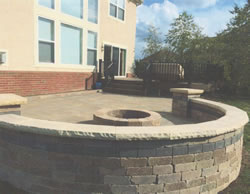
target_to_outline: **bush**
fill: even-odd
[[[137,77],[143,79],[145,71],[146,65],[144,64],[146,63],[138,60],[136,60],[133,66],[133,71],[136,76]]]

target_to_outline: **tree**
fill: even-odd
[[[196,48],[198,43],[199,45],[199,41],[203,36],[201,32],[201,28],[197,25],[194,22],[193,16],[188,14],[187,12],[184,12],[179,15],[179,17],[175,19],[173,23],[171,24],[171,28],[166,36],[166,37],[165,41],[170,48],[176,53],[180,61],[185,63],[186,60],[188,60],[187,58],[189,55],[189,61],[192,54],[191,50],[192,51]]]
[[[222,32],[218,36],[219,41],[223,44],[223,48],[220,53],[221,53],[221,63],[224,64],[225,75],[224,76],[227,82],[227,85],[233,93],[242,91],[247,94],[250,94],[250,34],[250,0],[248,0],[244,7],[239,8],[236,4],[234,8],[231,12],[234,16],[228,24],[227,29]]]
[[[148,28],[148,34],[146,38],[143,40],[146,42],[146,46],[143,51],[143,56],[146,57],[150,56],[158,52],[162,49],[162,42],[160,36],[159,29],[152,25],[151,24]]]

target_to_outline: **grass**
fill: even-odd
[[[228,188],[221,192],[220,194],[250,194],[250,123],[248,123],[245,128],[244,133],[244,146],[243,155],[242,166],[240,174],[237,180],[231,184]],[[250,117],[250,99],[245,99],[235,98],[229,97],[231,98],[225,97],[221,97],[217,98],[213,98],[211,99],[217,101],[237,107],[247,112],[249,117]]]

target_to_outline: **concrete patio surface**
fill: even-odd
[[[172,99],[170,98],[149,97],[137,96],[131,96],[114,94],[104,93],[97,91],[87,91],[83,92],[79,92],[64,94],[56,95],[42,96],[28,97],[28,103],[22,106],[22,116],[24,116],[39,119],[54,121],[60,121],[74,123],[78,123],[95,124],[93,120],[93,114],[98,110],[104,108],[112,108],[117,109],[122,108],[143,109],[158,112],[162,116],[162,120],[161,125],[167,125],[182,124],[193,123],[190,120],[182,119],[176,117],[171,114],[171,107]]]

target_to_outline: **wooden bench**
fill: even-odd
[[[27,99],[23,97],[13,94],[0,94],[0,115],[7,114],[14,114],[21,115],[21,105],[27,103]]]

